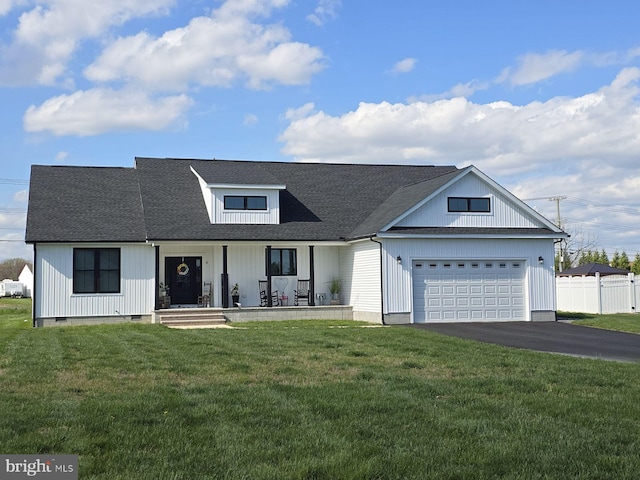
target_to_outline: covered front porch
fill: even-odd
[[[253,242],[235,242],[231,244],[203,243],[184,243],[164,242],[156,246],[156,276],[159,292],[155,310],[202,306],[234,310],[237,306],[239,310],[258,309],[266,307],[289,309],[296,307],[313,308],[343,303],[339,300],[332,301],[331,282],[338,280],[339,284],[345,284],[340,275],[340,252],[346,247],[342,243],[311,245],[302,243],[282,242],[269,244]],[[308,289],[308,296],[296,300],[296,290],[299,295],[302,284]],[[243,312],[237,316],[243,319],[247,314]]]

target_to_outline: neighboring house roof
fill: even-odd
[[[134,168],[34,166],[32,170],[26,242],[158,241],[165,240],[188,241],[227,241],[244,240],[267,241],[325,241],[350,240],[374,235],[389,227],[395,220],[473,167],[460,170],[452,166],[379,165],[173,159],[136,158]],[[210,185],[249,185],[285,188],[280,190],[280,224],[211,224],[197,176]],[[479,234],[551,234],[545,225],[526,233],[509,229],[469,232]]]
[[[591,263],[590,263],[556,273],[556,276],[594,276],[598,272],[601,276],[614,275],[626,275],[629,273],[627,270],[616,268],[605,264]]]

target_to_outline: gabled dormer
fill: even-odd
[[[286,185],[279,182],[269,173],[253,164],[242,162],[218,161],[214,160],[204,167],[200,166],[197,172],[192,165],[191,170],[198,179],[211,224],[280,224],[280,191],[285,189]]]

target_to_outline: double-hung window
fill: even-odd
[[[269,260],[270,275],[274,276],[297,276],[297,254],[296,249],[285,249],[271,248],[271,257]]]
[[[73,251],[73,292],[77,294],[94,293],[120,293],[120,248],[75,248]]]

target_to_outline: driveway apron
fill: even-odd
[[[429,323],[407,325],[412,328],[424,329],[451,336],[511,347],[583,357],[629,362],[640,362],[640,335],[580,326],[562,322],[501,322],[499,323]]]

